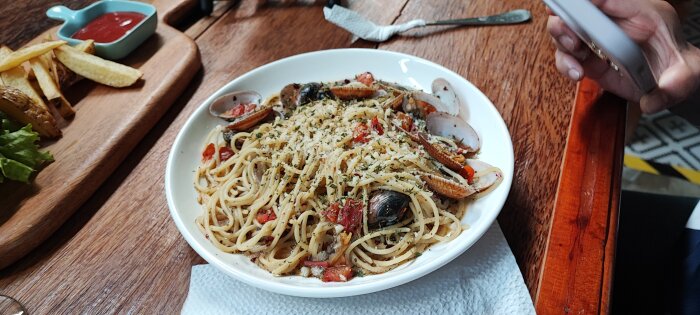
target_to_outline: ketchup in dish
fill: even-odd
[[[130,30],[140,23],[145,17],[143,14],[135,12],[110,12],[100,16],[91,21],[86,25],[71,36],[72,38],[81,40],[92,39],[96,42],[101,43],[107,43],[115,41],[119,39],[123,36]]]

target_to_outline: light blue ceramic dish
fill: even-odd
[[[142,21],[118,40],[108,43],[95,43],[96,54],[101,57],[113,60],[120,59],[126,56],[155,32],[157,24],[157,15],[155,7],[149,4],[140,2],[120,0],[102,0],[80,10],[75,11],[63,6],[55,6],[49,9],[46,13],[49,18],[65,21],[56,33],[58,37],[74,46],[83,41],[71,38],[72,35],[91,21],[103,14],[113,12],[137,12],[147,16]]]

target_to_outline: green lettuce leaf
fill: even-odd
[[[33,172],[40,166],[46,162],[54,161],[50,153],[40,151],[36,143],[39,139],[38,133],[33,131],[30,124],[22,127],[0,115],[0,183],[6,178],[27,183]]]
[[[0,173],[5,177],[9,179],[23,182],[28,183],[30,177],[34,170],[34,169],[17,161],[9,159],[1,155],[0,156]]]
[[[6,130],[0,133],[0,154],[4,155],[7,159],[15,160],[33,169],[44,162],[52,160],[51,155],[45,152],[40,152],[36,143],[39,139],[38,133],[31,130],[31,125],[26,125],[25,127],[13,132]]]

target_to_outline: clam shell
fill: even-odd
[[[468,185],[464,185],[437,175],[425,173],[425,174],[420,175],[421,179],[426,182],[427,186],[432,190],[438,194],[446,197],[456,199],[460,199],[465,198],[477,192],[475,189]]]
[[[302,84],[292,83],[294,84],[289,84],[282,88],[280,95],[281,103],[283,108],[289,110],[294,109],[298,105],[299,101],[299,97]]]
[[[360,99],[367,98],[373,96],[377,92],[376,88],[369,87],[359,82],[351,82],[351,83],[339,86],[334,86],[330,88],[331,93],[336,97],[342,100]]]
[[[371,229],[386,227],[397,223],[405,218],[409,208],[409,204],[411,200],[409,196],[399,192],[388,190],[379,190],[374,192],[373,192],[369,202],[369,206],[367,214],[367,221],[368,225]]]
[[[409,91],[409,88],[405,86],[396,83],[385,81],[380,80],[376,81],[380,87],[388,92],[395,90],[402,91],[404,92]]]
[[[226,112],[232,108],[240,104],[248,104],[255,103],[258,107],[261,103],[262,98],[260,94],[254,91],[239,91],[225,94],[219,97],[210,104],[209,110],[212,115],[227,120],[234,119],[234,117],[227,116]]]
[[[298,106],[322,98],[321,92],[322,86],[320,83],[311,82],[313,83],[299,84],[297,83],[289,84],[281,90],[280,95],[282,106],[287,110],[292,110]]]
[[[237,131],[244,131],[249,129],[255,126],[273,112],[273,108],[270,106],[266,106],[264,107],[260,107],[254,111],[239,117],[233,120],[227,127],[227,129]]]
[[[405,101],[405,95],[402,93],[396,93],[398,94],[394,95],[386,101],[385,102],[382,106],[385,108],[391,108],[395,110],[396,110],[402,107]]]
[[[454,89],[448,81],[442,78],[437,78],[439,79],[434,80],[431,87],[433,95],[439,99],[445,107],[445,109],[443,112],[449,113],[451,115],[455,116],[459,113],[460,107],[460,102],[458,97],[456,94]]]
[[[425,102],[431,105],[435,108],[437,112],[443,112],[453,116],[456,116],[459,112],[459,107],[454,108],[445,104],[441,99],[436,96],[432,94],[421,91],[415,91],[410,94],[414,99]]]
[[[466,163],[475,170],[475,174],[474,181],[471,185],[477,192],[484,193],[496,188],[500,183],[503,179],[503,175],[501,170],[482,161],[474,159],[467,159]]]
[[[426,119],[426,126],[430,134],[452,139],[462,148],[470,152],[475,152],[479,151],[481,143],[478,135],[474,129],[466,122],[460,118],[446,113],[435,112],[428,115]]]
[[[430,143],[427,137],[424,133],[419,133],[418,136],[419,143],[423,146],[430,156],[434,158],[441,163],[450,169],[457,172],[461,171],[463,167],[460,163],[454,160],[449,153],[444,151],[439,147]]]

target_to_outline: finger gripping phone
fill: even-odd
[[[600,58],[607,61],[611,67],[624,76],[628,77],[642,92],[647,93],[656,88],[657,84],[643,51],[620,27],[588,0],[543,0],[546,5],[569,26],[569,27]]]

